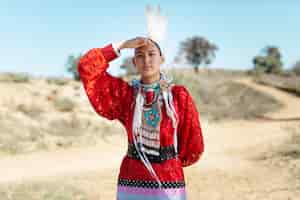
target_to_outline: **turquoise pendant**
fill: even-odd
[[[160,120],[160,116],[159,112],[158,107],[153,105],[149,110],[144,110],[144,118],[147,124],[155,128],[159,122]]]

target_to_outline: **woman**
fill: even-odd
[[[102,48],[93,48],[81,57],[78,66],[78,71],[85,90],[91,104],[96,112],[101,116],[111,120],[117,119],[125,126],[128,138],[128,150],[122,161],[118,179],[117,200],[135,200],[140,199],[149,200],[170,199],[182,200],[187,198],[183,168],[191,165],[198,161],[204,149],[203,139],[199,119],[199,115],[194,102],[187,89],[181,85],[175,85],[160,71],[160,67],[164,60],[160,47],[156,42],[148,38],[139,37],[125,41],[108,45]],[[110,62],[120,56],[121,49],[134,48],[133,62],[140,76],[140,80],[134,80],[128,83],[119,78],[110,75],[107,71]]]

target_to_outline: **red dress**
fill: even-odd
[[[122,123],[126,130],[129,144],[133,144],[132,122],[135,100],[134,91],[131,85],[119,78],[111,75],[106,71],[109,66],[109,62],[118,57],[111,44],[101,48],[93,48],[81,57],[78,66],[78,71],[85,90],[91,104],[96,112],[101,116],[111,120],[117,119]],[[172,91],[174,102],[174,106],[179,118],[177,138],[178,138],[178,158],[170,159],[160,163],[152,163],[152,166],[163,185],[169,188],[180,188],[184,190],[185,182],[183,168],[191,165],[198,161],[204,149],[203,137],[199,119],[199,115],[192,97],[184,86],[180,85],[176,85],[172,87]],[[147,184],[154,185],[154,179],[140,160],[134,159],[125,155],[122,161],[118,178],[118,187],[121,188],[122,186],[147,188]],[[164,105],[161,110],[162,114],[162,118],[160,126],[160,136],[161,147],[173,145],[173,131],[172,122],[166,113]],[[118,195],[118,199],[134,199],[139,197],[122,197]],[[181,191],[184,197],[175,199],[185,199],[185,191]],[[150,199],[166,199],[168,198],[152,198]],[[122,193],[121,189],[117,193]]]

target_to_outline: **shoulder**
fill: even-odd
[[[187,88],[183,85],[177,84],[173,84],[172,87],[172,92],[175,93],[183,92],[187,92]]]
[[[178,99],[178,97],[185,98],[188,96],[190,96],[190,91],[189,93],[188,87],[187,89],[184,85],[174,84],[172,87],[172,92],[173,96],[177,97]]]
[[[180,107],[184,107],[192,101],[193,101],[192,95],[187,87],[183,85],[178,85],[176,84],[172,86],[172,93],[174,101],[176,101]]]
[[[181,117],[186,117],[198,116],[199,114],[196,102],[193,97],[191,92],[190,92],[188,88],[182,85],[173,85],[172,91],[174,102],[177,106]]]
[[[172,90],[173,100],[174,98],[176,102],[177,100],[179,104],[183,106],[188,106],[193,105],[191,106],[196,106],[196,103],[192,93],[191,92],[187,87],[183,85],[178,85],[176,84],[172,86]]]

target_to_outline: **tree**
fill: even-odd
[[[275,46],[266,46],[266,47],[262,49],[262,55],[258,56],[255,56],[253,60],[254,68],[254,70],[258,72],[271,73],[278,73],[282,72],[282,67],[281,54],[279,48]]]
[[[72,74],[73,74],[74,81],[75,80],[80,80],[79,74],[77,68],[79,60],[80,59],[82,55],[80,54],[77,56],[76,56],[72,54],[68,56],[66,64],[67,71],[71,73]]]
[[[125,70],[126,71],[126,75],[136,75],[138,73],[135,66],[132,61],[132,57],[128,57],[124,59],[122,64],[121,64],[120,68]]]
[[[295,74],[300,76],[300,60],[296,62],[293,67],[292,70]]]
[[[179,54],[184,54],[187,61],[189,63],[194,67],[195,72],[198,72],[198,69],[201,64],[210,65],[215,58],[216,57],[215,52],[218,48],[217,46],[209,41],[205,38],[203,37],[195,36],[191,38],[188,38],[184,41],[180,43],[180,49]]]
[[[265,62],[265,57],[261,56],[255,56],[253,59],[254,68],[256,72],[266,72],[267,70],[267,66]]]

